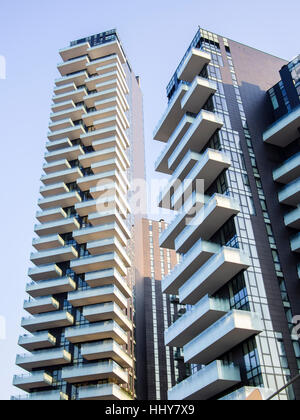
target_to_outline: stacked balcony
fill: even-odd
[[[31,394],[25,399],[38,400],[67,400],[74,396],[65,394],[65,388],[58,389],[56,382],[47,372],[54,369],[61,370],[64,384],[81,384],[79,399],[131,399],[129,393],[129,371],[134,369],[133,355],[126,350],[133,332],[133,323],[129,316],[129,301],[132,297],[132,291],[127,280],[128,269],[131,265],[131,259],[126,252],[131,233],[127,226],[126,219],[130,210],[127,200],[127,195],[130,185],[125,173],[131,166],[126,152],[130,144],[128,136],[130,126],[129,115],[129,85],[124,67],[126,60],[120,42],[116,39],[93,47],[87,42],[81,42],[59,51],[63,62],[57,66],[62,77],[56,78],[42,178],[41,197],[38,202],[40,208],[36,215],[38,222],[34,229],[37,236],[33,241],[34,251],[31,255],[32,268],[27,272],[31,280],[25,288],[30,297],[25,301],[24,308],[31,316],[22,319],[22,326],[29,334],[19,337],[19,345],[30,353],[17,357],[17,366],[33,373],[14,378],[14,385]],[[72,366],[75,350],[84,358],[84,365]],[[105,387],[95,386],[95,381],[113,382]],[[60,337],[65,337],[66,344],[62,346]],[[107,185],[111,192],[105,193]],[[91,380],[94,386],[87,386]]]
[[[224,150],[211,149],[212,141],[223,126],[221,119],[213,112],[207,110],[206,103],[217,90],[216,83],[199,76],[206,65],[210,63],[210,54],[193,47],[186,55],[176,73],[178,79],[167,109],[154,132],[154,139],[166,143],[164,148],[156,163],[156,170],[171,176],[170,180],[159,196],[159,206],[176,211],[177,215],[160,236],[160,247],[174,249],[183,256],[180,262],[162,281],[163,292],[176,297],[179,304],[188,305],[187,312],[165,331],[165,345],[180,349],[183,362],[199,365],[199,371],[169,391],[169,399],[174,400],[187,399],[211,399],[237,385],[241,380],[239,368],[222,362],[222,357],[232,349],[260,333],[263,329],[259,315],[252,312],[233,310],[229,299],[218,295],[232,279],[240,275],[251,266],[250,257],[239,248],[213,242],[225,225],[231,222],[240,212],[239,203],[228,193],[220,193],[215,181],[231,167],[231,160]]]

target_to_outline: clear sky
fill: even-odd
[[[0,13],[0,55],[6,58],[6,80],[0,80],[1,156],[1,174],[0,178],[1,198],[1,247],[0,338],[0,399],[8,399],[19,392],[11,386],[13,374],[18,371],[14,364],[16,353],[22,353],[22,349],[17,347],[20,321],[27,277],[39,187],[54,79],[58,76],[56,64],[61,61],[57,50],[68,45],[69,41],[107,30],[117,28],[135,74],[140,75],[144,97],[147,175],[153,177],[153,162],[161,148],[151,143],[152,131],[166,107],[165,87],[197,30],[198,25],[209,30],[289,60],[299,53],[299,0],[215,0],[211,1],[197,0],[110,0],[53,0],[49,1],[33,0],[12,0],[2,2]],[[3,340],[1,327],[4,319],[6,326],[6,336]]]

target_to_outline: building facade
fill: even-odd
[[[133,73],[116,31],[112,30],[72,42],[70,46],[59,51],[63,61],[58,67],[61,77],[55,81],[52,110],[42,176],[41,198],[38,203],[36,238],[32,241],[35,251],[30,255],[33,265],[28,274],[32,281],[26,288],[29,298],[24,304],[24,308],[31,316],[22,318],[22,327],[29,333],[20,337],[19,344],[28,353],[17,356],[16,364],[29,374],[14,377],[13,384],[29,394],[16,398],[38,400],[72,400],[113,399],[130,400],[135,398],[135,349],[133,319],[134,314],[133,297],[135,255],[133,226],[134,218],[130,210],[128,196],[133,178],[144,178],[143,106],[139,80]]]
[[[166,347],[164,343],[164,331],[178,318],[184,314],[186,310],[185,306],[179,305],[177,296],[170,296],[162,294],[161,282],[163,277],[168,275],[179,262],[179,257],[174,250],[159,248],[159,236],[167,226],[166,221],[156,221],[143,218],[137,227],[141,232],[142,236],[143,266],[141,270],[136,276],[136,283],[135,288],[136,292],[135,315],[136,333],[137,399],[142,400],[167,400],[168,390],[184,379],[189,375],[189,368],[184,364],[181,349]]]
[[[160,193],[159,206],[174,209],[178,213],[160,237],[160,246],[174,250],[182,255],[182,260],[171,273],[162,280],[163,293],[177,295],[181,304],[187,305],[187,313],[165,331],[166,346],[183,348],[184,361],[192,366],[192,375],[169,391],[168,399],[246,399],[255,387],[265,390],[277,390],[299,373],[299,340],[293,333],[292,317],[300,313],[300,290],[297,266],[299,262],[296,240],[290,246],[291,230],[298,229],[298,199],[277,202],[278,188],[271,173],[285,159],[296,154],[299,132],[287,133],[289,150],[281,151],[286,144],[274,145],[274,138],[281,139],[281,133],[272,135],[264,134],[268,127],[280,114],[274,115],[268,92],[279,80],[278,71],[287,73],[290,66],[286,61],[199,28],[167,88],[168,106],[154,133],[154,139],[167,143],[155,164],[156,170],[170,176],[169,185]],[[300,384],[296,383],[278,396],[282,400],[300,398]],[[285,227],[286,206],[292,206],[292,224]],[[294,183],[290,189],[296,194],[297,187]],[[297,173],[286,179],[292,181]]]

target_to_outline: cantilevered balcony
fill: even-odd
[[[71,363],[72,357],[70,353],[62,348],[56,348],[34,352],[30,354],[20,355],[17,356],[16,363],[18,366],[28,371],[35,369],[51,366],[56,366],[65,365]]]
[[[80,228],[80,225],[76,218],[72,217],[64,219],[46,223],[39,225],[35,225],[34,232],[41,237],[46,237],[47,242],[47,238],[51,235],[69,233]]]
[[[98,340],[102,340],[111,339],[115,340],[118,344],[123,345],[127,343],[127,336],[125,332],[116,322],[112,321],[104,321],[102,322],[96,323],[78,326],[79,327],[68,328],[66,331],[66,339],[72,343],[83,343],[92,342]]]
[[[207,151],[203,154],[201,159],[196,164],[186,178],[180,185],[176,190],[174,194],[171,198],[171,208],[178,208],[187,200],[189,196],[195,188],[195,184],[197,180],[203,180],[204,193],[206,192],[211,185],[225,169],[227,169],[231,166],[231,162],[230,158],[223,153],[212,149],[207,149]],[[166,203],[169,201],[168,199]]]
[[[131,239],[131,235],[124,223],[120,224],[115,222],[93,227],[87,227],[73,233],[73,236],[77,243],[81,244],[93,241],[98,241],[104,239],[108,239],[114,237],[116,237],[123,247],[127,245],[127,239]]]
[[[55,85],[58,86],[64,86],[64,85],[73,83],[77,86],[81,86],[86,82],[84,81],[88,78],[88,74],[84,69],[83,71],[66,76],[60,77],[62,78],[55,79]]]
[[[300,107],[298,107],[291,112],[285,115],[268,128],[263,135],[263,139],[266,143],[270,144],[275,145],[282,148],[287,146],[300,137],[299,133],[300,121]]]
[[[56,184],[61,182],[66,183],[72,183],[84,176],[79,168],[75,167],[76,168],[72,168],[54,173],[48,174],[49,175],[44,175],[41,177],[41,181],[46,185]]]
[[[199,113],[210,97],[212,95],[216,93],[217,89],[217,83],[212,80],[198,76],[196,76],[189,89],[182,99],[181,102],[181,108],[192,113],[197,114]]]
[[[76,290],[76,283],[69,277],[63,277],[57,279],[40,281],[37,283],[31,283],[26,286],[26,290],[29,295],[34,298],[58,294],[65,293]]]
[[[90,253],[92,255],[97,255],[109,252],[116,252],[127,268],[131,266],[131,260],[123,246],[120,243],[117,238],[113,237],[114,238],[109,238],[98,241],[89,242],[87,245],[87,249]]]
[[[46,144],[46,149],[50,152],[59,150],[64,149],[68,147],[72,147],[72,142],[67,138],[62,138],[64,139],[60,139],[53,141],[48,141]]]
[[[199,194],[194,194],[187,200],[179,211],[177,216],[173,220],[170,224],[162,233],[159,238],[160,247],[164,248],[175,249],[175,240],[184,230],[200,211],[204,204],[208,199],[208,198],[198,193]]]
[[[155,163],[155,169],[156,171],[168,174],[172,174],[168,165],[168,161],[171,155],[178,144],[192,125],[195,119],[194,115],[187,113],[185,113],[175,130],[169,138],[167,143],[163,150],[159,156]]]
[[[202,110],[197,116],[189,129],[174,150],[170,156],[168,160],[168,166],[169,170],[174,171],[186,154],[188,150],[194,150],[200,152],[208,142],[217,130],[221,129],[223,125],[222,121],[217,115],[213,113],[208,111]]]
[[[197,75],[200,74],[205,65],[209,64],[211,60],[211,55],[206,52],[196,48],[192,48],[181,64],[177,72],[178,79],[183,80],[188,82],[192,82]]]
[[[96,305],[87,306],[83,308],[83,316],[90,322],[96,322],[108,320],[113,320],[118,323],[124,331],[132,331],[133,327],[132,323],[127,316],[122,310],[119,304],[114,302],[106,302],[107,303],[103,303]],[[127,308],[122,305],[123,310]]]
[[[232,217],[237,215],[240,211],[239,205],[233,197],[218,194],[214,194],[209,200],[193,219],[192,219],[190,223],[176,239],[175,242],[175,247],[178,253],[186,253],[198,239],[208,240]]]
[[[278,194],[279,202],[286,205],[291,206],[297,207],[300,202],[300,178],[299,178],[294,181],[284,186]]]
[[[287,214],[285,215],[284,220],[286,226],[292,228],[299,230],[300,230],[300,204],[298,207]]]
[[[110,285],[112,284],[116,286],[120,291],[127,299],[132,297],[132,293],[124,278],[120,274],[115,268],[111,268],[109,269],[93,272],[85,274],[85,280],[90,287],[98,287],[106,285]]]
[[[62,207],[65,208],[74,206],[76,204],[81,202],[82,200],[79,194],[75,191],[71,192],[70,192],[63,194],[57,195],[41,199],[38,202],[39,207],[44,210],[58,207]]]
[[[51,105],[51,109],[53,113],[62,112],[60,111],[68,110],[73,108],[73,110],[76,106],[74,102],[74,101],[69,99],[62,102],[54,103]]]
[[[62,76],[67,76],[65,75],[70,74],[79,71],[85,70],[86,66],[90,61],[87,55],[77,58],[76,57],[62,63],[58,64],[57,68]]]
[[[65,245],[65,242],[60,235],[56,234],[52,235],[46,236],[44,236],[40,238],[35,238],[32,243],[33,247],[39,251],[49,250],[52,249],[62,247]]]
[[[52,209],[44,211],[39,211],[36,213],[36,217],[39,222],[41,223],[45,223],[59,221],[64,219],[67,218],[67,213],[61,208],[54,208],[56,209]]]
[[[119,401],[133,400],[133,398],[121,388],[116,384],[110,383],[112,384],[105,384],[97,385],[86,387],[80,387],[78,393],[78,400],[102,400],[106,401],[113,400],[121,400]]]
[[[284,162],[280,167],[273,172],[273,177],[274,181],[279,182],[277,183],[287,184],[291,182],[300,177],[300,153],[297,153],[289,159]]]
[[[77,121],[81,119],[86,115],[87,115],[87,112],[84,106],[80,105],[81,106],[71,107],[70,108],[54,113],[50,114],[50,119],[54,122],[69,118],[73,121]]]
[[[84,155],[84,152],[80,145],[76,145],[78,146],[68,147],[64,149],[56,150],[51,152],[47,152],[45,155],[45,160],[49,163],[53,163],[53,166],[57,165],[61,165],[64,163],[60,161],[64,161],[66,160],[70,161],[77,160],[80,156]],[[60,170],[67,169],[67,168],[60,166],[60,168],[56,171]],[[46,166],[47,165],[45,165],[44,170]]]
[[[53,135],[53,133],[61,131],[65,129],[68,129],[74,126],[72,120],[69,118],[65,118],[51,123],[49,124],[49,128],[52,133]],[[54,141],[60,140],[65,138],[67,137],[64,137],[60,138],[56,138]],[[51,134],[50,132],[49,134]]]
[[[39,349],[53,348],[56,344],[56,339],[53,335],[46,331],[45,332],[37,333],[33,335],[24,335],[19,337],[18,345],[28,351],[33,351]]]
[[[66,311],[58,311],[54,313],[52,313],[39,315],[34,317],[26,318],[22,318],[21,326],[29,332],[33,332],[47,330],[55,328],[66,327],[71,325],[74,323],[74,319],[72,315]]]
[[[102,109],[91,112],[90,112],[83,117],[83,120],[86,126],[90,126],[94,124],[96,126],[95,122],[100,120],[104,118],[108,118],[113,117],[118,115],[122,122],[122,123],[126,122],[124,125],[125,130],[129,126],[129,122],[124,112],[120,106],[120,105],[116,104],[115,105],[104,107]],[[119,102],[117,98],[115,100]]]
[[[126,276],[127,274],[127,269],[119,257],[116,253],[108,253],[103,255],[95,256],[87,256],[71,262],[71,269],[77,274],[89,273],[95,271],[101,270],[109,268],[115,268],[119,271],[121,275]]]
[[[52,99],[54,104],[58,105],[57,107],[53,106],[52,109],[53,112],[58,112],[68,108],[68,103],[70,106],[70,102],[75,104],[76,103],[83,102],[83,99],[87,96],[87,92],[85,88],[81,88],[79,89],[74,90],[76,91],[69,92],[62,94],[53,96]]]
[[[253,336],[259,334],[263,331],[263,324],[260,315],[250,312],[233,310],[207,329],[184,347],[184,362],[189,363],[201,364],[205,365],[211,362]]]
[[[104,224],[116,223],[120,224],[124,223],[124,214],[120,213],[117,207],[116,205],[113,209],[105,211],[93,213],[88,214],[88,221],[94,226],[98,226]]]
[[[36,253],[32,253],[30,258],[33,263],[38,266],[47,265],[47,264],[64,262],[78,258],[78,253],[73,246],[64,246],[64,247],[53,249],[42,251]]]
[[[121,111],[126,113],[129,109],[129,105],[127,100],[122,97],[121,99],[121,96],[117,89],[111,89],[104,92],[98,92],[98,94],[96,99],[94,103],[96,110],[100,110],[111,106],[118,106]]]
[[[54,160],[54,161],[49,163],[45,163],[43,166],[43,169],[46,174],[54,174],[52,173],[63,171],[71,168],[71,166],[67,159],[63,159],[59,160]],[[56,152],[57,152],[57,150],[53,151]],[[69,150],[69,148],[66,149]]]
[[[230,280],[242,271],[247,269],[250,267],[251,263],[249,256],[239,249],[233,248],[223,247],[219,252],[212,257],[197,271],[183,285],[179,290],[179,294],[180,302],[186,304],[194,305],[203,297],[207,294],[212,295],[226,284]]]
[[[121,367],[126,368],[133,368],[133,360],[125,351],[122,347],[112,340],[105,340],[98,342],[87,344],[82,345],[81,349],[81,353],[84,359],[91,361],[105,359],[111,359],[118,363]]]
[[[117,383],[124,384],[128,382],[128,373],[121,368],[118,364],[112,361],[106,362],[100,362],[93,364],[84,364],[76,366],[76,365],[67,368],[63,368],[62,373],[62,379],[69,383],[73,383],[95,381],[106,379],[110,379],[116,381]]]
[[[108,67],[114,64],[118,64],[124,77],[126,77],[125,71],[123,69],[120,59],[117,54],[112,54],[107,56],[103,56],[97,59],[90,62],[88,66],[89,72],[91,74],[102,74],[106,72]]]
[[[100,58],[107,56],[110,56],[114,54],[117,55],[118,58],[122,64],[125,64],[126,60],[123,50],[118,40],[115,40],[108,42],[92,47],[88,48],[87,52],[90,58],[94,60]]]
[[[230,301],[223,299],[212,298],[207,295],[198,302],[198,303],[189,310],[165,331],[165,345],[173,347],[182,347],[192,340],[202,332],[230,311]]]
[[[83,126],[79,124],[80,125],[75,125],[53,132],[54,133],[49,132],[47,138],[51,141],[53,141],[65,138],[69,138],[70,140],[74,140],[80,138],[80,136],[85,134],[86,132]],[[71,120],[70,120],[72,124],[73,124]]]
[[[300,233],[298,233],[298,234],[292,237],[291,240],[291,248],[293,252],[300,253]]]
[[[56,299],[51,296],[48,296],[35,300],[30,299],[30,300],[24,302],[24,309],[32,315],[56,311],[59,309],[59,303]]]
[[[76,90],[76,84],[73,82],[69,83],[67,83],[65,84],[54,88],[54,94],[57,95],[69,92]]]
[[[126,75],[124,75],[124,71],[121,66],[119,62],[116,61],[116,62],[106,65],[97,68],[97,74],[95,74],[95,76],[90,77],[85,80],[85,83],[89,90],[93,90],[95,89],[97,84],[101,81],[105,81],[114,78],[115,74],[118,74],[122,79],[125,84],[126,82]]]
[[[113,124],[113,125],[99,129],[93,129],[89,131],[85,134],[82,134],[80,137],[83,144],[88,147],[94,144],[94,142],[113,137],[117,136],[117,137],[122,139],[128,147],[129,145],[129,140],[127,136],[125,131],[119,126],[115,124]]]
[[[84,42],[73,46],[69,46],[60,50],[59,53],[63,60],[66,61],[85,55],[90,47],[90,45],[88,42]]]
[[[172,295],[178,295],[178,291],[181,286],[205,263],[215,254],[220,250],[220,246],[216,244],[200,240],[195,243],[195,244],[185,255],[182,260],[181,263],[176,266],[175,267],[168,276],[164,277],[162,281],[162,292]]]
[[[61,182],[61,183],[45,186],[42,186],[40,189],[40,194],[45,198],[51,197],[64,194],[67,193],[69,193],[69,190],[65,183]]]
[[[216,360],[193,375],[177,385],[168,392],[168,400],[208,400],[234,386],[241,382],[240,368],[232,364],[227,364],[220,360]]]
[[[55,279],[62,276],[62,271],[56,264],[52,264],[50,265],[39,267],[35,267],[29,268],[28,273],[29,276],[32,280],[36,281],[40,281],[49,279]]]
[[[108,147],[95,152],[89,153],[78,158],[81,165],[85,168],[91,167],[94,164],[101,163],[104,161],[111,159],[117,159],[124,171],[129,168],[130,164],[124,152],[121,152],[119,148],[115,146],[111,147]]]
[[[89,305],[93,305],[108,302],[114,302],[118,305],[123,309],[127,309],[127,300],[117,288],[113,285],[106,285],[100,287],[82,290],[75,291],[68,294],[68,301],[75,307],[80,307]]]
[[[108,182],[112,181],[117,183],[122,190],[124,195],[126,195],[128,191],[130,185],[126,175],[122,172],[118,172],[117,170],[113,170],[93,175],[87,176],[81,179],[77,182],[79,188],[83,191],[87,191],[100,185],[104,185]]]
[[[37,388],[44,388],[49,387],[51,386],[53,382],[53,377],[48,374],[44,372],[33,372],[32,374],[28,375],[15,375],[13,379],[13,385],[24,391],[30,391],[30,389]]]
[[[19,400],[40,401],[51,401],[68,400],[68,396],[62,392],[56,390],[54,391],[50,391],[33,393],[16,397],[12,397],[12,400]]]

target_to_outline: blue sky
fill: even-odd
[[[147,176],[153,176],[153,161],[159,153],[160,147],[151,143],[152,131],[166,107],[165,87],[197,30],[198,25],[211,31],[289,60],[299,53],[299,0],[254,0],[250,1],[224,0],[205,1],[199,0],[154,0],[150,1],[124,0],[88,0],[54,0],[50,2],[37,0],[12,0],[1,5],[0,18],[0,55],[6,58],[6,80],[0,80],[1,156],[1,175],[0,179],[1,197],[1,261],[0,326],[4,318],[6,325],[6,338],[2,341],[0,332],[0,399],[8,399],[19,392],[11,386],[13,374],[18,371],[14,364],[16,353],[23,353],[17,345],[22,306],[25,295],[25,285],[28,281],[27,274],[39,187],[54,79],[58,76],[56,65],[60,60],[58,50],[68,45],[68,41],[117,27],[134,72],[140,76],[144,97],[146,149],[147,161]]]

